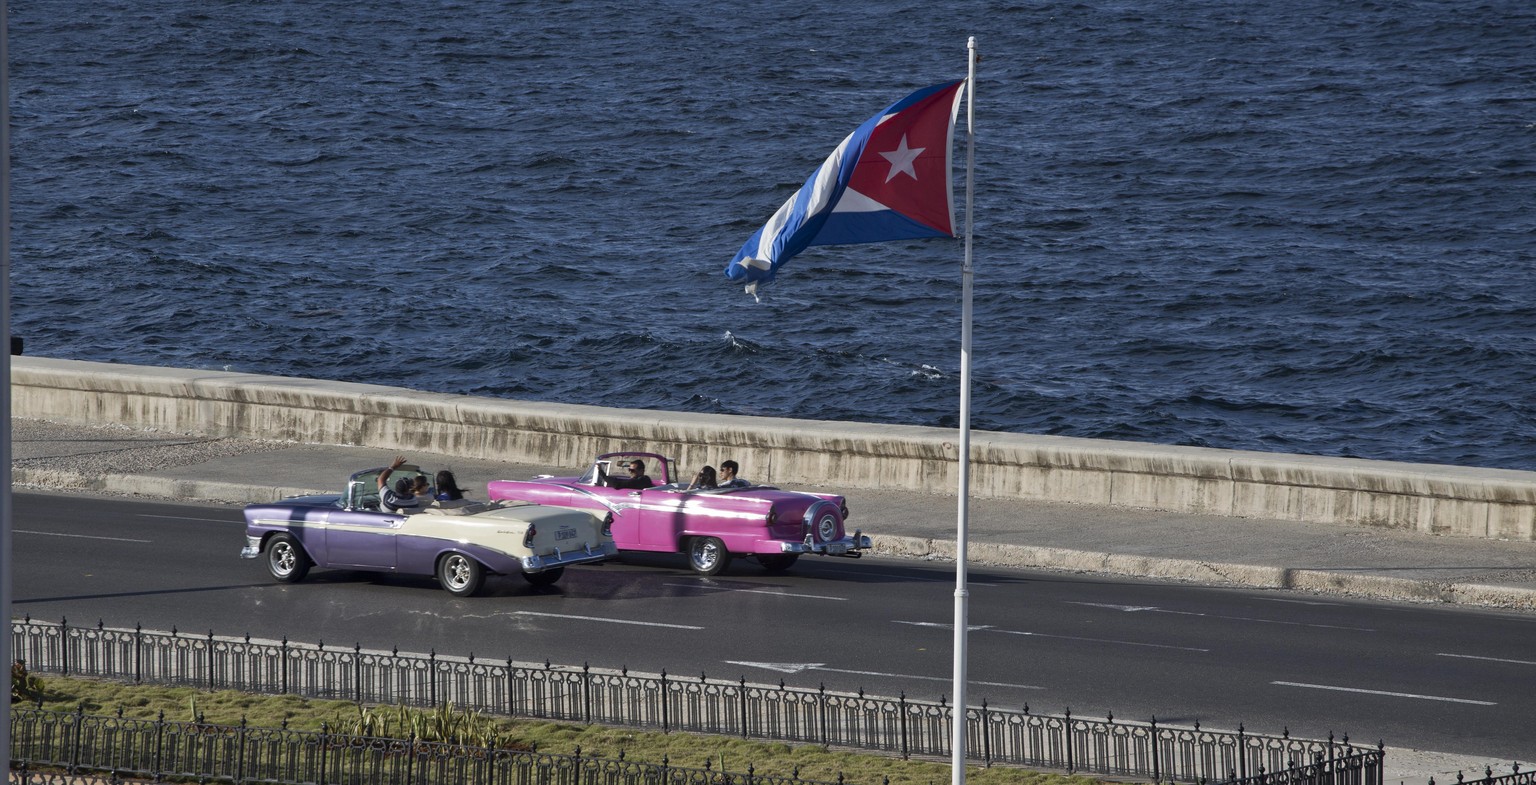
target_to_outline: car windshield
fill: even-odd
[[[381,507],[377,483],[379,475],[384,471],[381,467],[355,473],[350,479],[344,495],[344,504],[347,509],[377,510]],[[389,482],[392,484],[402,478],[413,480],[417,477],[427,475],[419,467],[412,465],[403,465],[390,474]],[[429,484],[432,478],[427,477]]]
[[[627,468],[630,463],[637,460],[644,464],[646,473],[657,485],[664,485],[670,482],[669,461],[658,455],[646,453],[612,453],[598,457],[577,481],[578,484],[600,486],[610,475],[628,476]]]

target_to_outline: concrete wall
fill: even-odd
[[[188,433],[365,446],[577,468],[605,450],[641,449],[677,457],[688,467],[735,457],[753,481],[873,489],[889,486],[952,494],[957,486],[957,432],[935,428],[604,408],[428,393],[399,388],[295,378],[125,365],[18,356],[12,358],[12,413],[17,416],[86,423],[110,423]],[[1355,460],[977,431],[972,433],[971,490],[973,497],[1007,497],[1276,519],[1362,524],[1437,534],[1536,541],[1536,472]]]

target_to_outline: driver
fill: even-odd
[[[623,489],[650,489],[655,484],[649,476],[645,474],[645,467],[643,461],[636,459],[631,459],[626,466],[628,477],[608,476],[605,481],[609,487]]]

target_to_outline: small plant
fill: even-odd
[[[369,708],[359,704],[344,716],[337,718],[336,727],[361,737],[412,738],[421,742],[432,742],[501,749],[529,749],[530,745],[520,742],[494,719],[477,710],[456,709],[450,701],[430,710],[418,710],[399,705],[389,708]]]
[[[43,687],[41,679],[29,673],[23,660],[15,660],[11,667],[11,703],[31,702],[39,700],[43,697]]]

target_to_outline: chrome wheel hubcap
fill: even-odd
[[[718,561],[720,556],[718,547],[712,542],[697,542],[693,548],[693,556],[696,566],[702,570],[708,570],[714,567]]]
[[[469,581],[469,567],[466,559],[461,556],[450,556],[446,566],[446,579],[452,589],[462,589]]]
[[[292,547],[286,543],[279,543],[273,547],[271,557],[271,564],[275,572],[284,575],[291,573],[295,566],[296,557]]]
[[[824,516],[819,519],[816,527],[819,538],[822,542],[829,542],[835,539],[836,529],[836,521],[835,517],[829,514]]]

